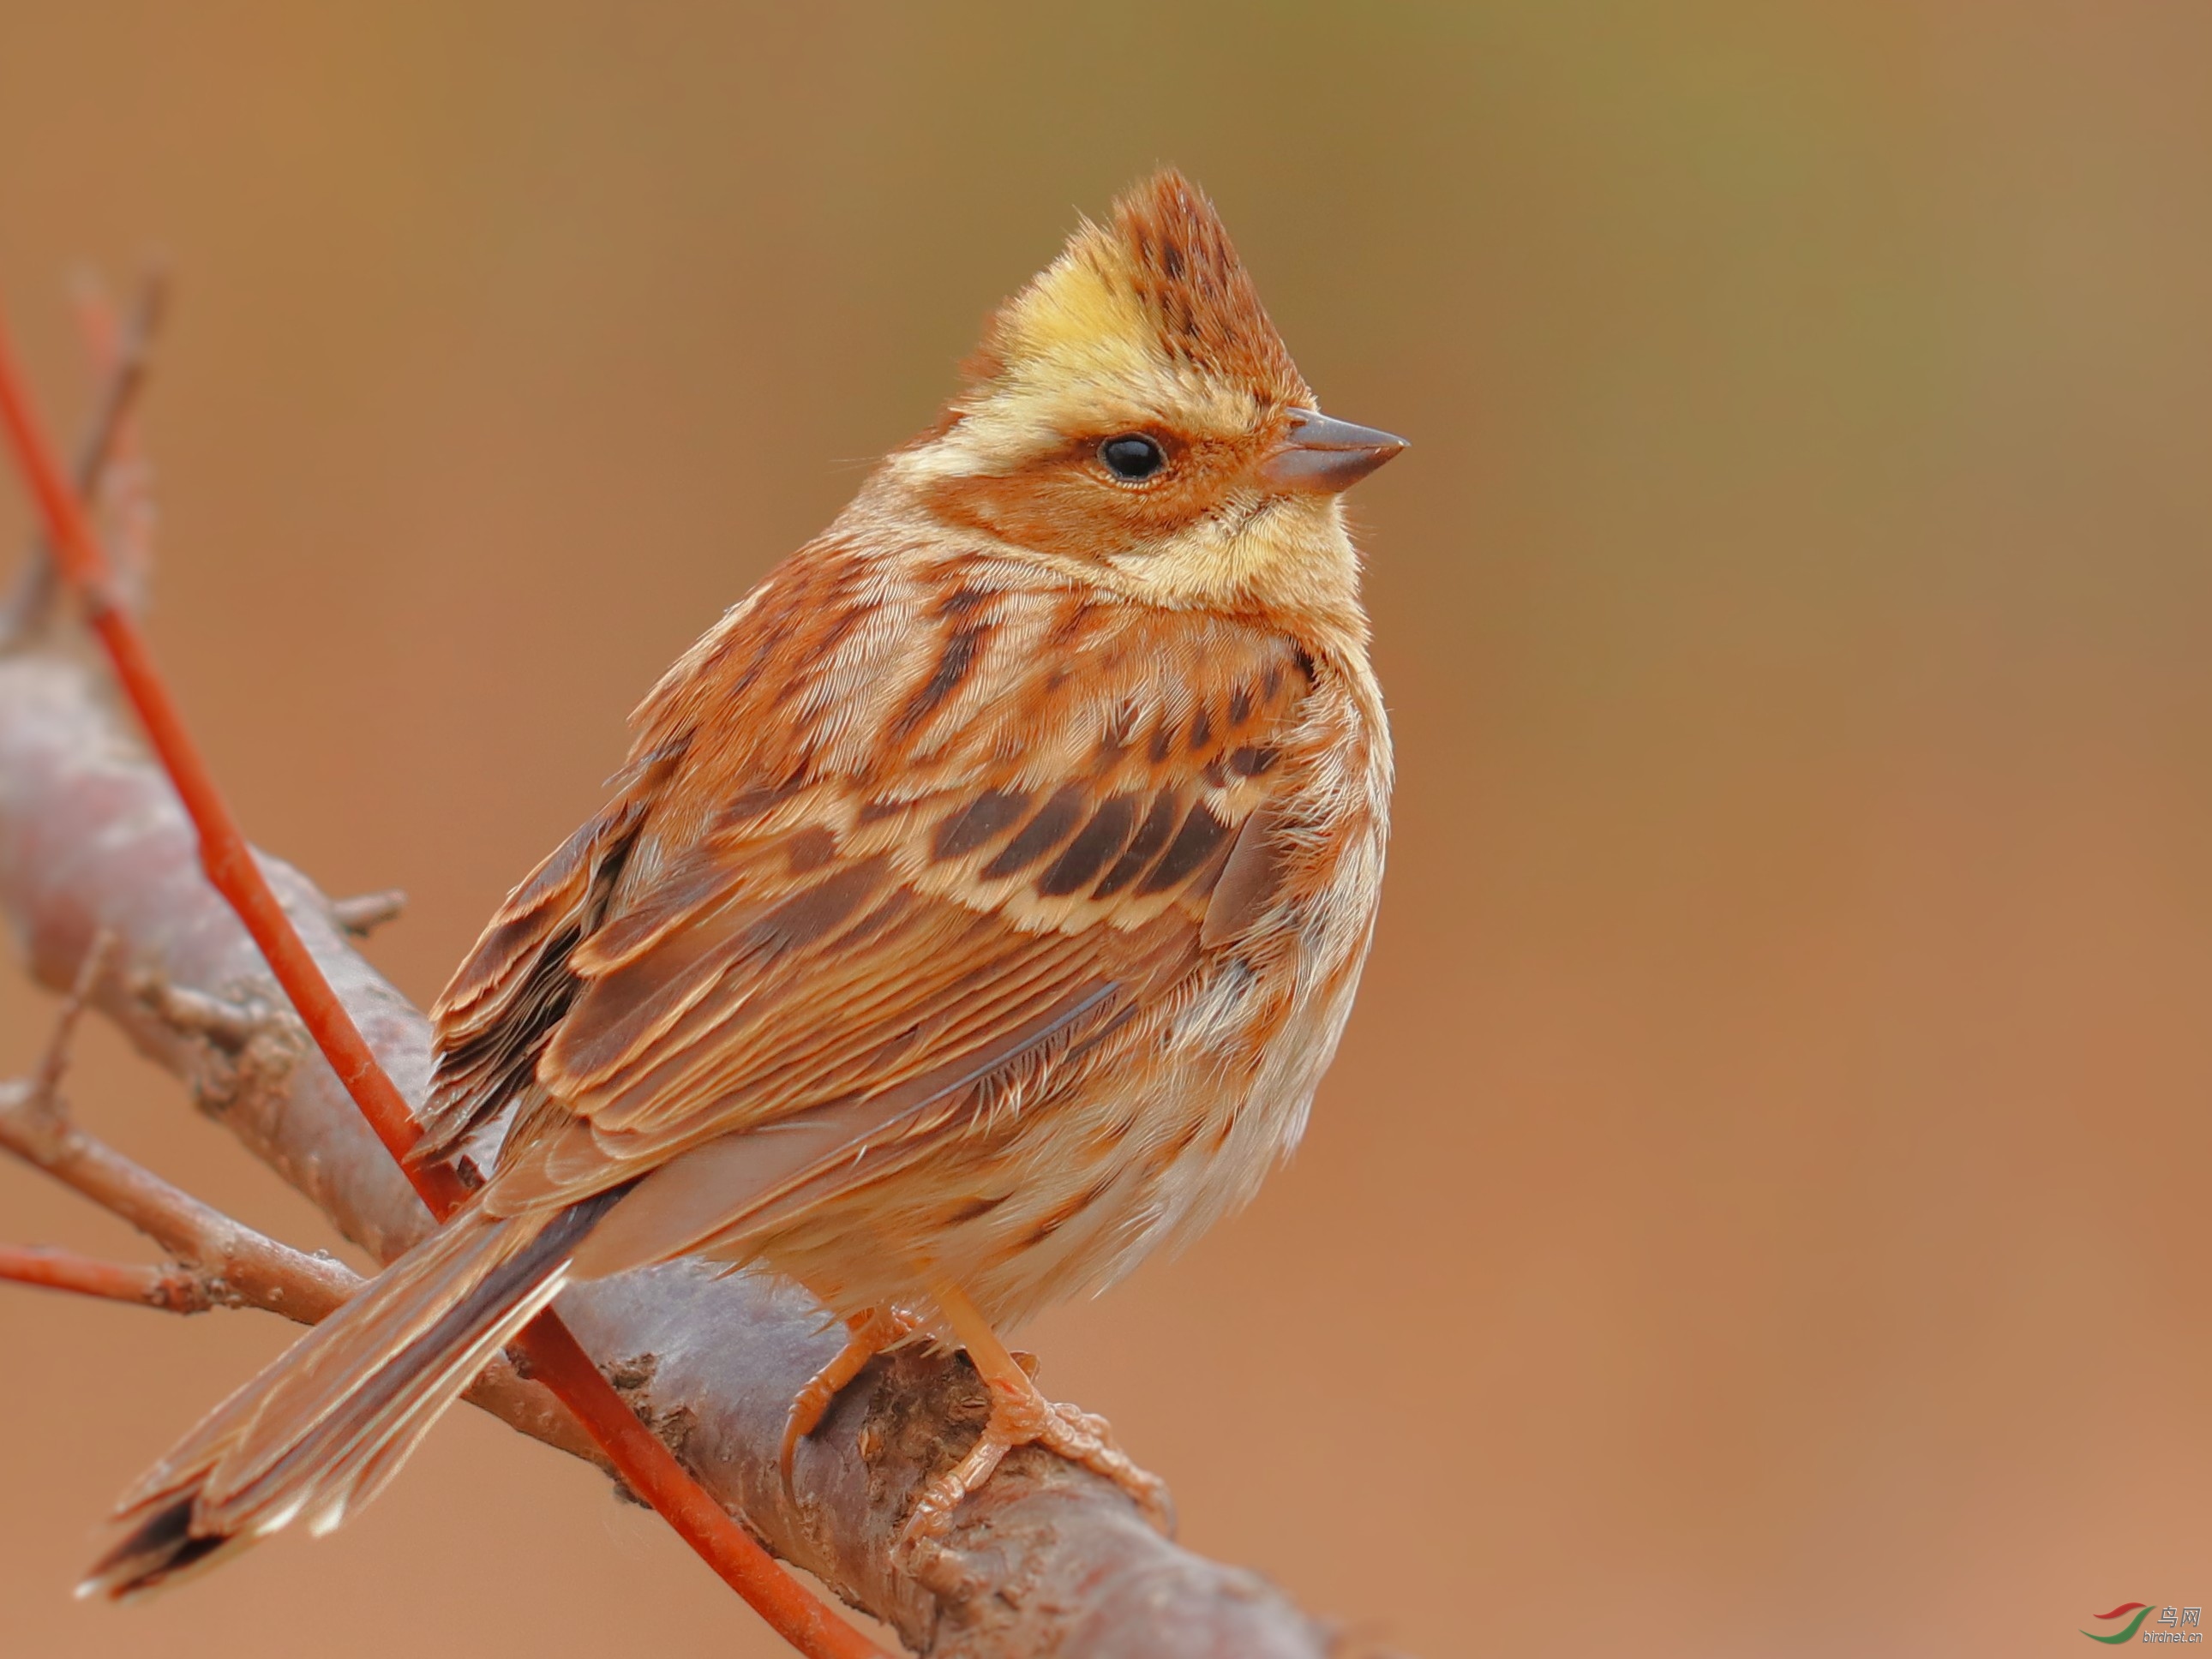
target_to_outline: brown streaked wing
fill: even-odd
[[[583,984],[538,1066],[538,1084],[591,1132],[554,1135],[503,1160],[493,1206],[505,1213],[580,1197],[715,1137],[774,1127],[761,1144],[763,1170],[788,1158],[786,1125],[805,1129],[808,1114],[840,1101],[881,1101],[868,1133],[937,1096],[893,1112],[894,1097],[924,1078],[963,1076],[967,1085],[1155,997],[1196,962],[1199,920],[1182,909],[1164,907],[1143,927],[1023,931],[998,912],[925,896],[887,877],[881,857],[832,864],[793,884],[778,852],[752,848],[772,872],[744,902],[710,902],[695,924],[670,935],[684,947],[630,957],[595,978],[588,951],[572,957]],[[841,1140],[824,1157],[852,1150]]]
[[[577,984],[567,964],[570,951],[598,925],[628,854],[681,750],[662,748],[624,769],[616,798],[538,866],[502,904],[430,1010],[436,1066],[427,1099],[417,1115],[425,1133],[413,1156],[424,1161],[445,1156],[527,1085],[538,1053],[566,1012]]]
[[[830,862],[795,884],[774,846],[756,846],[748,868],[769,872],[756,884],[733,871],[729,887],[754,890],[737,903],[702,880],[700,915],[666,937],[682,942],[603,967],[586,948],[570,958],[583,984],[538,1065],[538,1080],[574,1121],[507,1157],[488,1204],[505,1214],[569,1201],[665,1164],[653,1202],[635,1195],[604,1225],[617,1229],[590,1254],[599,1273],[680,1252],[737,1224],[758,1206],[823,1196],[826,1171],[841,1170],[840,1184],[875,1177],[886,1157],[958,1121],[976,1085],[1019,1062],[1051,1064],[1073,1042],[1154,1003],[1199,961],[1205,895],[1228,858],[1227,842],[1213,834],[1214,855],[1182,871],[1177,891],[1189,904],[1154,902],[1136,926],[1115,925],[1113,907],[1085,927],[1025,930],[980,898],[970,906],[890,878],[884,858]],[[1054,861],[1040,852],[1031,874],[1042,882]],[[914,834],[927,840],[935,826],[917,813]]]
[[[1280,742],[1305,685],[1289,641],[1179,620],[1155,643],[1139,631],[1086,678],[980,635],[956,727],[935,710],[926,791],[895,754],[884,778],[783,773],[774,811],[725,830],[714,791],[758,791],[763,777],[693,765],[670,786],[667,820],[717,826],[621,896],[564,963],[576,985],[535,1066],[544,1106],[513,1135],[486,1206],[506,1214],[563,1204],[666,1166],[667,1216],[633,1197],[616,1212],[632,1216],[593,1256],[628,1261],[685,1249],[766,1204],[781,1212],[863,1179],[955,1125],[1010,1067],[1048,1068],[1162,1000],[1224,937],[1202,935],[1214,886],[1234,858],[1241,871],[1235,914],[1252,916],[1274,860],[1242,848],[1243,825],[1280,785],[1279,769],[1249,765],[1261,746]],[[1194,696],[1185,673],[1201,662],[1223,689]],[[1057,734],[1098,731],[1089,753]],[[895,719],[908,695],[891,686],[884,698]],[[1099,707],[1129,708],[1127,718],[1098,721]]]

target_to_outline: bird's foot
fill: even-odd
[[[1107,1419],[1072,1405],[1048,1401],[1022,1370],[1011,1376],[986,1376],[991,1405],[990,1416],[975,1445],[954,1468],[929,1482],[901,1529],[899,1548],[910,1556],[935,1543],[950,1527],[958,1506],[989,1480],[1007,1453],[1020,1445],[1037,1444],[1112,1481],[1133,1499],[1150,1523],[1164,1534],[1173,1532],[1172,1506],[1165,1482],[1137,1465],[1117,1444]]]
[[[800,1388],[790,1404],[780,1447],[779,1462],[785,1493],[792,1493],[797,1445],[817,1427],[838,1395],[878,1353],[896,1344],[921,1328],[921,1319],[898,1308],[877,1308],[847,1321],[848,1337],[843,1347]]]

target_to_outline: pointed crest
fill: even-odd
[[[1083,221],[1059,258],[994,317],[981,349],[968,368],[975,390],[1031,377],[1099,381],[1149,370],[1193,371],[1264,404],[1306,404],[1312,398],[1210,200],[1176,170],[1169,167],[1129,190],[1116,201],[1108,225]]]

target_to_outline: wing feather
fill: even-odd
[[[448,1155],[475,1129],[528,1088],[539,1054],[566,1012],[576,983],[566,967],[572,951],[599,925],[657,795],[680,757],[681,746],[671,744],[647,749],[619,775],[615,799],[551,854],[510,895],[430,1012],[438,1058],[431,1090],[420,1116],[425,1133],[413,1156],[427,1161]]]
[[[526,1102],[485,1200],[489,1212],[514,1214],[640,1182],[601,1226],[586,1273],[678,1254],[872,1179],[1023,1092],[997,1084],[1068,1063],[1169,994],[1236,931],[1208,909],[1227,866],[1235,920],[1259,914],[1276,866],[1260,842],[1310,665],[1289,640],[1213,622],[1203,649],[1182,635],[1148,642],[1142,630],[1199,624],[1092,606],[1082,625],[1123,631],[1091,645],[1085,673],[1006,645],[1038,629],[981,630],[962,664],[963,716],[901,725],[920,683],[842,670],[852,690],[831,732],[865,735],[842,765],[828,738],[793,752],[785,709],[830,701],[807,676],[842,672],[819,640],[747,641],[747,630],[793,628],[790,612],[763,603],[742,610],[689,661],[726,684],[658,692],[624,792],[516,890],[437,1007],[441,1060],[430,1116],[441,1146],[518,1094]],[[1194,697],[1188,676],[1198,663],[1225,696]],[[840,651],[896,633],[851,629],[836,634]],[[939,659],[909,649],[896,659],[925,674]]]

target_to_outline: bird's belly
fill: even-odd
[[[1316,1000],[1231,967],[1212,975],[1171,1018],[1136,1030],[995,1125],[798,1218],[758,1244],[763,1264],[797,1279],[841,1317],[891,1304],[926,1311],[931,1275],[957,1284],[998,1328],[1011,1329],[1052,1303],[1106,1288],[1158,1249],[1178,1249],[1251,1199],[1268,1170],[1295,1145],[1350,1002],[1349,976]],[[1272,1042],[1255,1045],[1249,1032],[1261,1019],[1274,1029]]]

